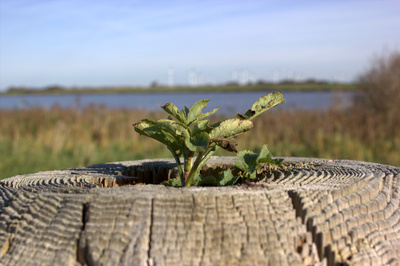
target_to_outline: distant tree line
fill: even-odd
[[[12,86],[7,89],[7,93],[14,94],[22,94],[35,92],[40,91],[53,93],[51,92],[57,92],[66,91],[67,89],[67,88],[57,85],[52,85],[44,88],[31,88],[23,86],[18,87],[16,86]]]
[[[319,80],[311,78],[301,81],[299,81],[292,79],[284,79],[278,82],[274,82],[263,80],[259,80],[253,83],[251,82],[248,83],[244,86],[259,85],[263,85],[280,84],[284,84],[282,85],[289,84],[332,84],[332,82],[327,81],[323,80]],[[225,83],[225,85],[230,86],[239,86],[241,85],[237,82],[235,81],[232,81]]]
[[[43,88],[20,86],[12,86],[7,89],[5,93],[12,94],[18,94],[41,93],[61,93],[73,91],[73,92],[86,90],[84,91],[107,90],[119,90],[142,89],[146,87],[132,86],[96,87],[66,87],[59,85],[51,85]],[[301,81],[290,79],[285,79],[278,82],[274,82],[262,80],[259,80],[253,83],[251,82],[244,85],[240,84],[236,81],[230,81],[222,84],[216,85],[204,85],[198,87],[238,87],[272,85],[297,85],[321,85],[332,84],[334,83],[323,80],[319,80],[311,78]],[[160,85],[157,81],[153,81],[147,88],[157,89],[163,89],[170,90],[171,88],[167,86]],[[175,88],[187,88],[187,86],[177,85],[176,84]]]

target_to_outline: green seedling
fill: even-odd
[[[239,114],[234,118],[217,122],[212,124],[206,118],[217,112],[219,108],[203,114],[202,109],[208,105],[209,100],[202,100],[194,104],[190,109],[186,105],[181,111],[172,103],[168,103],[161,107],[166,112],[169,114],[168,119],[162,119],[155,121],[144,119],[137,123],[133,124],[135,131],[142,135],[152,138],[166,145],[169,150],[172,154],[178,166],[179,179],[169,180],[169,185],[187,187],[194,185],[231,185],[236,182],[234,177],[229,177],[229,172],[222,174],[226,176],[212,179],[211,177],[201,177],[199,171],[209,158],[215,153],[218,148],[237,153],[236,146],[237,146],[236,137],[241,134],[253,128],[253,119],[265,111],[269,109],[285,102],[281,92],[275,92],[262,97],[251,106],[253,107],[243,114]],[[183,157],[183,164],[180,162]]]
[[[241,172],[240,174],[243,179],[246,179],[251,181],[255,181],[257,177],[257,174],[260,174],[262,170],[262,166],[261,163],[267,163],[280,166],[283,159],[273,159],[271,154],[267,147],[267,145],[263,145],[260,152],[258,154],[251,151],[245,150],[238,153],[237,156],[239,159],[239,161],[235,161],[235,165]]]
[[[260,153],[255,153],[251,151],[245,150],[238,153],[237,156],[239,160],[235,162],[235,166],[239,171],[235,176],[231,170],[226,170],[217,178],[213,176],[202,177],[199,173],[196,173],[193,181],[192,186],[230,186],[245,180],[253,181],[258,181],[257,175],[262,173],[263,169],[263,163],[268,163],[273,165],[280,166],[283,159],[273,159],[271,154],[266,145],[262,146]],[[162,183],[167,186],[181,187],[181,182],[180,178],[175,178]]]

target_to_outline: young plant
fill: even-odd
[[[262,163],[268,163],[274,165],[280,166],[283,159],[273,159],[271,154],[267,147],[267,145],[263,145],[261,149],[260,153],[255,153],[251,151],[245,150],[238,153],[237,156],[240,159],[234,163],[236,168],[240,171],[235,175],[233,174],[231,170],[226,170],[218,177],[211,176],[203,177],[199,174],[196,174],[195,179],[193,183],[194,186],[229,186],[233,185],[237,183],[241,183],[245,180],[253,181],[258,181],[257,174],[261,174],[263,170],[263,166]],[[177,177],[177,179],[172,179],[163,183],[164,185],[177,187],[181,185],[180,181]]]
[[[161,107],[169,115],[168,119],[162,119],[155,121],[144,119],[137,123],[133,124],[135,131],[142,135],[152,138],[166,145],[169,150],[172,154],[177,164],[181,186],[189,187],[193,185],[199,185],[208,183],[208,178],[201,178],[199,171],[209,158],[220,148],[236,153],[236,136],[245,132],[253,128],[253,123],[251,120],[267,110],[285,102],[281,92],[275,92],[261,98],[252,105],[251,109],[242,115],[238,114],[236,118],[220,121],[212,124],[206,118],[217,112],[219,108],[214,109],[210,112],[203,114],[202,109],[208,105],[209,100],[202,100],[194,104],[190,109],[186,105],[181,111],[172,103],[168,103]],[[183,166],[181,163],[181,158],[183,158]]]
[[[239,159],[239,161],[235,161],[235,165],[241,172],[240,174],[242,178],[251,181],[255,181],[257,177],[257,174],[260,174],[262,170],[261,163],[267,163],[275,165],[280,165],[283,159],[273,159],[271,154],[267,147],[267,145],[263,145],[260,152],[258,154],[251,151],[245,150],[238,153],[237,156]]]

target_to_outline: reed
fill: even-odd
[[[39,108],[16,110],[0,110],[0,153],[2,157],[0,161],[0,178],[6,178],[15,175],[48,170],[82,167],[98,163],[149,158],[160,158],[171,157],[167,149],[157,142],[135,133],[131,124],[145,118],[156,120],[166,116],[160,112],[129,109],[115,109],[92,105],[85,108],[62,108],[55,106],[49,109]],[[256,151],[266,142],[274,156],[291,156],[362,160],[400,166],[400,123],[399,118],[386,119],[361,107],[355,107],[347,110],[334,109],[323,111],[289,110],[271,111],[257,118],[254,130],[240,136],[238,150],[247,149]],[[234,155],[221,150],[217,155]]]

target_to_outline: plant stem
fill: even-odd
[[[209,146],[204,152],[200,152],[197,157],[195,161],[187,178],[187,181],[185,185],[182,185],[183,188],[183,186],[190,187],[193,180],[194,176],[198,170],[202,167],[215,152],[216,151],[215,146]]]
[[[193,165],[189,174],[188,173],[187,181],[185,185],[186,187],[190,187],[192,183],[193,179],[194,176],[197,171],[199,166],[202,161],[204,153],[203,151],[201,154],[200,152],[196,159]]]
[[[182,187],[187,185],[187,180],[190,173],[193,168],[192,169],[193,161],[193,152],[188,152],[188,155],[186,156],[184,156],[184,171],[183,176],[184,182],[182,182]]]
[[[216,147],[215,145],[211,147],[209,146],[206,151],[202,154],[203,158],[202,158],[201,162],[198,167],[201,168],[209,159],[216,151]]]
[[[180,177],[182,186],[186,185],[185,184],[184,174],[182,166],[180,160],[179,156],[168,147],[168,148],[172,154],[176,162],[178,168],[179,176]]]

